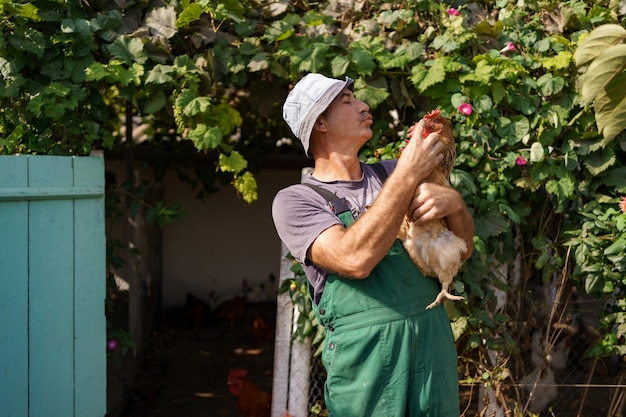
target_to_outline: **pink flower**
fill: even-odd
[[[512,43],[514,42],[509,41],[506,45],[506,46],[501,49],[500,52],[501,53],[513,51],[515,50],[515,45]]]
[[[450,17],[451,16],[459,16],[460,14],[458,10],[454,8],[449,8],[446,10]]]
[[[468,116],[472,114],[473,112],[472,106],[471,105],[466,103],[462,103],[458,108],[457,110],[462,114]]]
[[[626,196],[623,196],[619,204],[621,211],[626,214]]]
[[[516,165],[520,166],[524,166],[527,165],[527,160],[523,155],[522,157],[521,155],[516,158]]]
[[[109,339],[107,343],[107,349],[112,351],[118,348],[118,344],[117,340],[113,339]]]

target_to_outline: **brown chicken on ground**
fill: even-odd
[[[461,264],[461,256],[468,249],[465,241],[457,236],[447,228],[444,220],[436,220],[423,225],[416,225],[410,218],[406,217],[399,236],[411,258],[424,275],[438,278],[442,286],[441,291],[433,302],[425,308],[430,309],[440,304],[446,299],[454,301],[462,300],[463,297],[450,294],[448,290]],[[449,178],[455,161],[456,153],[454,138],[451,127],[447,119],[441,115],[438,108],[424,116],[425,125],[423,132],[424,138],[433,132],[438,132],[441,140],[444,145],[442,150],[443,158],[441,163],[424,181],[450,187]]]
[[[243,417],[270,417],[271,409],[271,394],[262,390],[251,381],[247,379],[248,371],[241,369],[234,369],[228,374],[227,383],[231,394],[235,396],[239,411]]]

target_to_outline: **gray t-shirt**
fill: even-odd
[[[308,249],[318,236],[325,230],[334,225],[342,223],[338,217],[329,209],[327,200],[314,190],[301,184],[297,184],[288,187],[278,192],[274,199],[272,207],[272,214],[277,233],[294,258],[301,263],[305,273],[314,290],[314,300],[317,304],[321,298],[328,272],[311,263],[306,257]],[[381,189],[383,182],[378,177],[375,170],[367,164],[362,164],[363,177],[357,181],[342,181],[322,182],[311,176],[304,179],[302,183],[309,183],[323,188],[334,193],[341,198],[345,198],[354,218],[358,218],[374,201]],[[397,160],[388,160],[380,162],[388,174],[392,172],[396,165]]]

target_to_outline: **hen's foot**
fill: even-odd
[[[426,307],[427,310],[435,307],[439,305],[446,299],[453,301],[459,301],[464,299],[464,297],[450,294],[447,290],[442,290],[437,296],[435,300],[430,304]]]

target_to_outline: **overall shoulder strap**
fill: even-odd
[[[334,214],[338,216],[342,213],[347,212],[351,212],[347,204],[345,199],[337,196],[337,195],[326,189],[309,183],[301,183],[304,185],[314,190],[324,198],[325,198],[328,203],[329,207]]]

